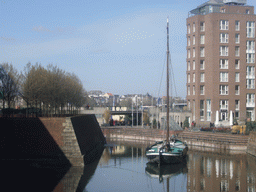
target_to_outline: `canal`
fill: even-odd
[[[68,168],[53,163],[47,164],[36,161],[21,162],[11,161],[2,161],[1,171],[2,175],[2,188],[6,188],[9,191],[53,191],[57,192],[64,191],[103,192],[137,192],[149,191],[164,192],[168,191],[175,192],[194,192],[205,191],[209,192],[226,191],[231,191],[252,192],[256,190],[256,158],[246,154],[233,153],[229,151],[214,151],[197,148],[190,149],[186,161],[173,165],[158,166],[147,164],[147,160],[145,156],[146,143],[108,141],[108,143],[101,155],[99,159],[92,163],[88,164],[83,168],[72,167]]]

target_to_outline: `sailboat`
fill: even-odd
[[[166,164],[179,163],[183,161],[187,154],[188,148],[186,144],[180,140],[179,140],[173,136],[171,139],[169,136],[169,85],[169,21],[167,17],[167,123],[166,136],[166,140],[157,142],[146,149],[146,157],[151,161],[149,162],[157,163],[162,164],[160,163]]]

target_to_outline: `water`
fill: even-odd
[[[180,164],[161,166],[161,167],[147,164],[148,161],[145,156],[145,150],[147,145],[137,143],[119,142],[109,142],[107,147],[104,150],[99,160],[87,165],[83,168],[71,167],[65,167],[61,165],[52,164],[46,164],[41,162],[27,161],[29,162],[2,161],[1,171],[3,178],[1,181],[2,189],[8,189],[8,191],[58,191],[109,192],[124,192],[128,191],[137,192],[150,191],[165,192],[170,191],[174,192],[203,191],[211,192],[222,191],[239,191],[256,192],[256,158],[249,155],[243,154],[232,154],[229,152],[220,152],[207,151],[200,149],[190,149],[188,155],[187,161]]]

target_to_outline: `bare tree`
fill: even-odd
[[[15,98],[19,95],[19,90],[20,86],[19,84],[20,76],[16,69],[15,70],[12,64],[4,63],[0,65],[0,91],[2,96],[3,104],[3,108],[5,108],[5,103],[6,101],[9,109],[14,103]]]

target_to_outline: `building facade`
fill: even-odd
[[[220,125],[224,126],[231,125],[236,120],[241,123],[248,119],[255,120],[255,29],[256,15],[254,15],[254,7],[246,5],[247,0],[210,0],[189,12],[187,20],[187,97],[188,107],[192,112],[192,121],[196,121],[197,125],[206,126],[214,122],[216,126]]]

